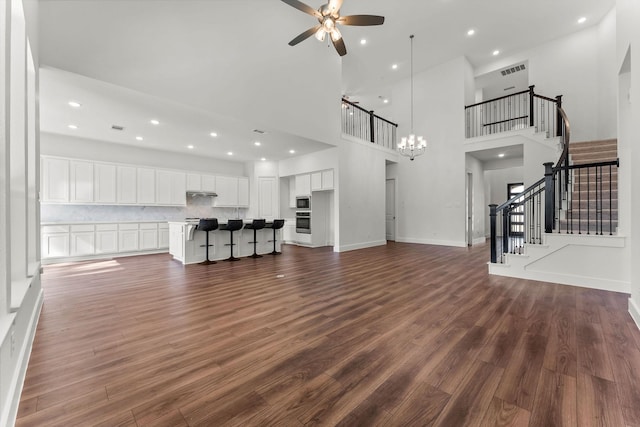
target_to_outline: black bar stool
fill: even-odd
[[[214,264],[217,262],[209,260],[209,246],[214,246],[209,244],[209,232],[218,229],[218,220],[215,218],[201,218],[198,223],[197,229],[206,232],[206,241],[205,245],[206,251],[206,260],[198,264],[205,265]]]
[[[277,252],[276,249],[276,230],[283,228],[285,221],[284,219],[276,219],[271,223],[267,224],[265,228],[269,228],[273,229],[273,240],[269,240],[273,242],[273,251],[269,253],[273,255],[277,255],[281,254],[281,252]]]
[[[253,229],[253,241],[248,243],[253,243],[254,253],[248,257],[254,258],[258,258],[263,256],[258,254],[256,249],[257,241],[257,231],[265,228],[266,223],[266,219],[253,219],[252,223],[244,225],[244,229]]]
[[[226,223],[228,224],[220,226],[220,230],[229,231],[230,233],[230,243],[225,245],[230,245],[230,257],[223,261],[236,261],[241,260],[233,256],[233,245],[234,247],[233,238],[233,232],[242,229],[243,225],[243,220],[239,219],[231,219]]]

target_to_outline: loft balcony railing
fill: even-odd
[[[396,149],[396,137],[398,125],[375,114],[344,98],[343,97],[341,112],[342,133],[394,150]]]
[[[533,127],[539,132],[546,132],[548,137],[561,135],[561,119],[558,107],[562,107],[562,95],[558,96],[554,99],[534,93],[535,86],[531,85],[528,90],[470,105],[465,107],[466,131],[466,138],[470,138],[526,128]]]

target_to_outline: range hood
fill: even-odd
[[[205,191],[187,191],[187,196],[189,196],[193,198],[198,197],[217,197],[217,193],[213,192]]]

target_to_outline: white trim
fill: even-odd
[[[379,240],[377,241],[365,242],[353,244],[346,245],[334,246],[334,252],[344,252],[354,250],[369,248],[369,247],[382,246],[387,244],[387,240]]]
[[[433,239],[420,239],[405,237],[397,237],[396,240],[397,242],[422,244],[431,245],[447,246],[456,247],[467,247],[466,241],[441,240]],[[484,241],[484,238],[481,239]]]
[[[639,330],[640,328],[640,309],[638,305],[631,296],[628,301],[629,301],[629,313],[634,321]]]
[[[25,377],[31,353],[36,330],[44,298],[44,292],[41,288],[34,309],[31,314],[27,331],[23,345],[18,356],[17,368],[13,376],[7,396],[7,400],[11,399],[10,403],[0,415],[0,425],[11,427],[15,425],[20,398],[24,384]]]

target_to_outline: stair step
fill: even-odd
[[[609,210],[609,200],[589,200],[589,201],[575,198],[577,199],[572,200],[570,206],[575,211],[582,210],[586,210],[595,211],[597,205],[601,205],[607,210]],[[617,210],[618,204],[618,199],[611,199],[611,211]]]
[[[593,221],[602,219],[604,221],[609,221],[610,217],[613,222],[618,221],[618,211],[616,210],[609,211],[608,209],[603,209],[601,213],[595,210],[582,210],[574,209],[572,210],[568,210],[562,211],[564,216],[565,216],[562,220],[570,221],[572,219],[575,221]]]

